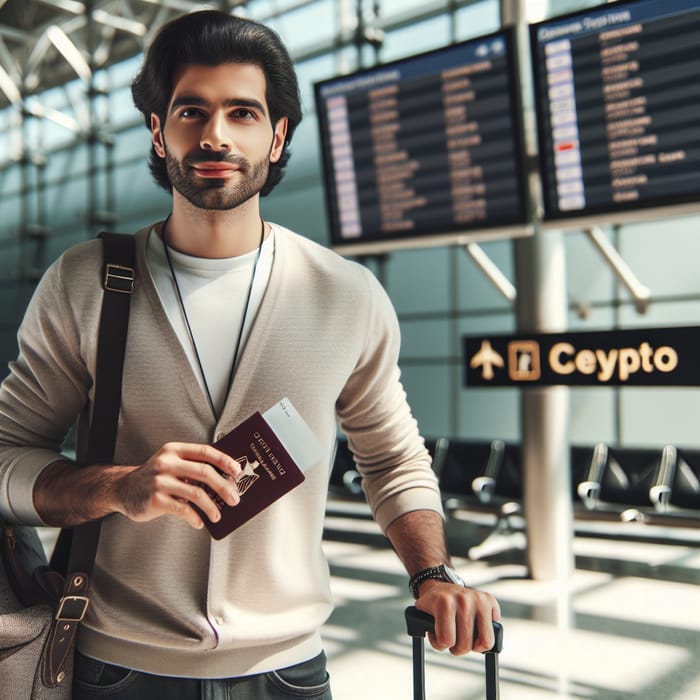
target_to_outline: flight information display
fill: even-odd
[[[512,34],[506,31],[314,84],[332,246],[397,247],[391,243],[428,237],[428,243],[443,234],[510,228],[515,236],[525,231],[527,221],[523,169],[522,136]]]
[[[679,211],[693,210],[700,199],[700,12],[698,0],[638,0],[607,5],[530,26],[538,121],[540,164],[542,178],[545,220],[595,216],[614,222],[651,208],[677,205]]]

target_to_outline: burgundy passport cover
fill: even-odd
[[[207,488],[209,494],[220,509],[222,518],[214,524],[204,515],[203,521],[213,537],[218,540],[227,535],[304,481],[304,475],[260,413],[256,412],[213,445],[228,454],[241,464],[243,471],[236,483],[241,500],[237,506],[230,506]]]

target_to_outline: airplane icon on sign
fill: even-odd
[[[470,360],[470,368],[475,369],[481,367],[482,371],[482,378],[487,381],[494,379],[494,367],[504,367],[504,360],[502,356],[493,349],[489,340],[483,340],[480,349]]]

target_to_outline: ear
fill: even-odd
[[[282,117],[277,122],[275,126],[272,145],[270,153],[270,162],[275,163],[279,160],[282,154],[288,129],[288,117]]]
[[[155,114],[151,112],[150,121],[150,126],[152,134],[152,143],[154,150],[159,157],[164,158],[166,157],[166,152],[164,140],[163,130],[162,130],[159,117]]]

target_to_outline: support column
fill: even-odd
[[[523,469],[524,473],[524,512],[527,530],[528,547],[527,551],[530,574],[536,580],[567,580],[573,569],[573,509],[571,493],[569,434],[569,388],[562,386],[522,388],[520,401]],[[519,332],[534,333],[562,331],[566,329],[567,315],[564,247],[562,234],[555,232],[538,232],[531,238],[515,242],[516,285],[518,290],[517,323]]]
[[[569,387],[522,388],[520,401],[524,495],[523,506],[527,531],[527,554],[530,574],[533,579],[565,582],[573,572],[573,508],[571,491],[569,436]],[[514,241],[517,296],[516,311],[518,333],[563,332],[568,324],[566,272],[563,235],[559,232],[536,230],[534,236]],[[520,36],[521,67],[528,67],[527,38],[527,22],[542,18],[528,15],[529,11],[542,11],[545,1],[537,6],[526,0],[501,0],[501,17],[503,25],[515,25]],[[538,185],[534,128],[535,121],[529,72],[521,69],[523,111],[525,120],[527,157],[530,165],[528,174],[533,191]]]

